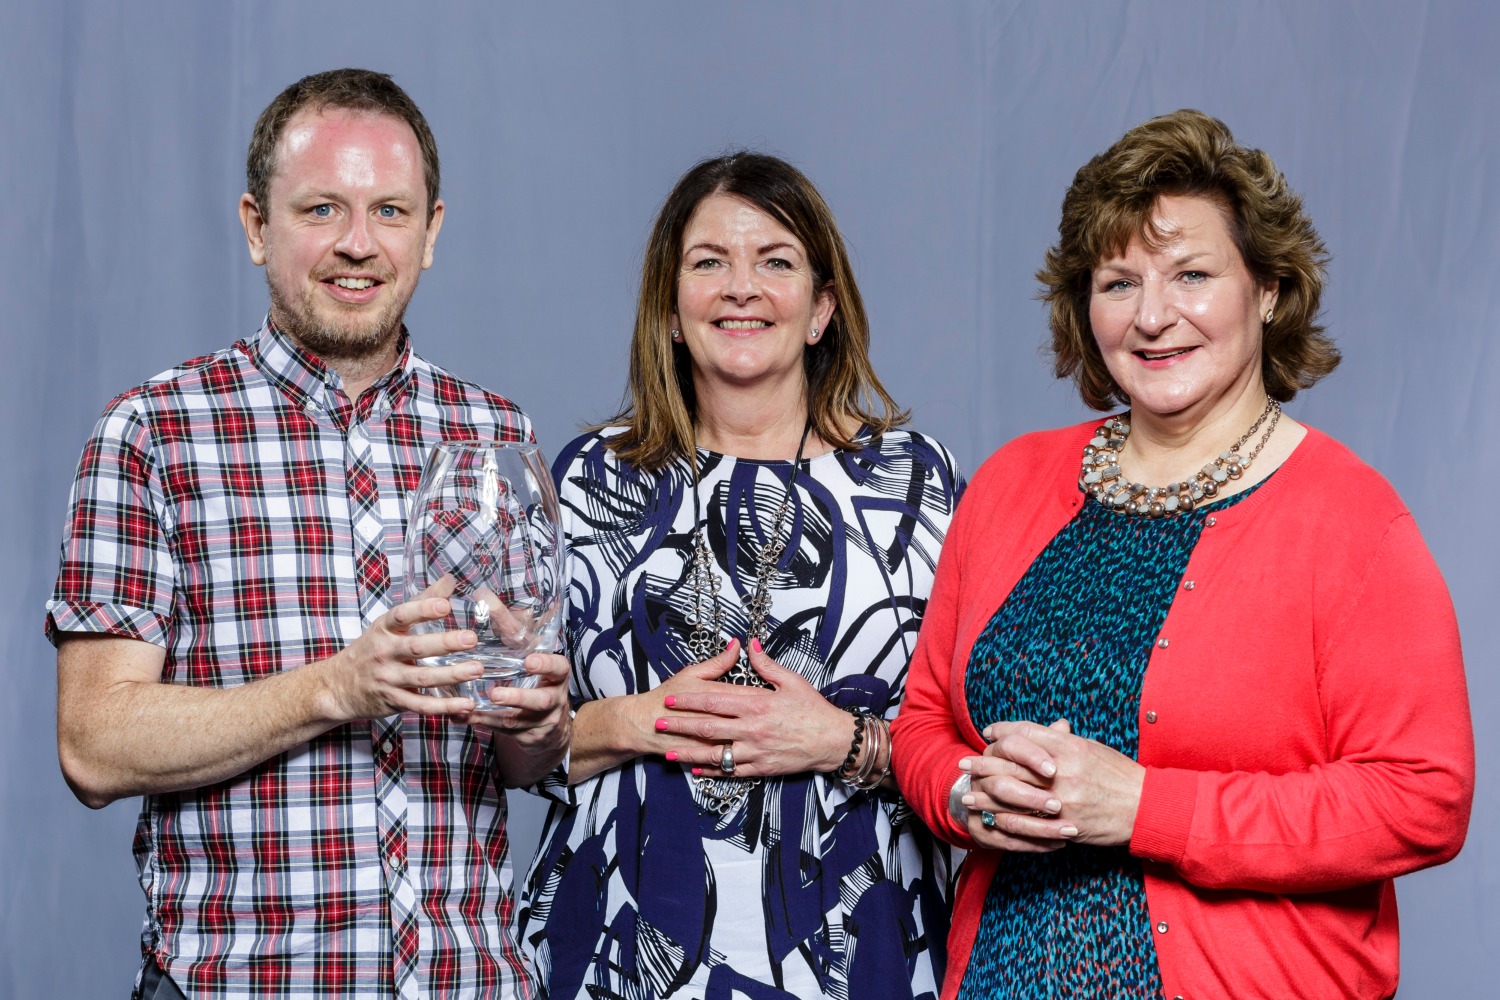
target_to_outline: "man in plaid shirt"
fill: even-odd
[[[259,333],[221,352],[189,361],[112,400],[85,448],[74,486],[47,630],[58,648],[60,761],[71,788],[92,808],[125,796],[144,795],[134,850],[147,903],[139,994],[148,997],[534,997],[540,992],[513,938],[503,787],[531,784],[563,758],[570,733],[564,658],[535,653],[526,661],[538,687],[494,690],[511,712],[479,716],[470,700],[422,693],[481,675],[478,664],[424,667],[417,660],[474,646],[472,631],[408,634],[413,623],[444,617],[448,603],[438,596],[402,603],[407,504],[429,450],[442,439],[530,439],[530,423],[514,405],[419,359],[401,321],[443,222],[436,148],[421,111],[386,75],[343,69],[306,78],[281,93],[256,123],[240,212],[252,260],[266,269],[272,307]]]

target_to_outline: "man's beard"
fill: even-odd
[[[306,290],[294,301],[287,301],[268,278],[272,316],[278,328],[303,348],[323,360],[354,360],[375,356],[389,349],[399,334],[406,305],[410,296],[403,300],[392,299],[374,316],[359,317],[351,310],[346,323],[331,323],[322,318],[314,305],[315,290]]]

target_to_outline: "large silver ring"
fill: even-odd
[[[726,743],[722,748],[719,766],[721,771],[727,775],[734,774],[735,766],[733,754],[732,743]]]

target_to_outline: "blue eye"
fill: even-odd
[[[384,205],[379,207],[378,212],[379,216],[384,219],[393,219],[398,216],[399,210],[393,206],[389,205]]]
[[[331,216],[333,211],[333,206],[326,204],[322,204],[313,207],[311,211],[314,216],[318,218],[327,218]]]
[[[772,258],[767,261],[767,266],[773,269],[789,269],[792,267],[791,263],[784,259],[778,258]]]

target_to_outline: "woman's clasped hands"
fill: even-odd
[[[983,847],[1038,854],[1054,851],[1071,842],[1105,846],[1130,842],[1146,770],[1137,761],[1099,742],[1074,735],[1067,720],[1060,719],[1048,726],[1026,721],[1001,721],[986,727],[982,734],[988,743],[982,755],[961,759],[959,769],[970,776],[970,788],[961,799],[968,812],[968,833]]]
[[[718,681],[741,656],[741,642],[733,639],[720,655],[686,667],[644,696],[642,707],[654,714],[651,723],[655,752],[697,773],[723,777],[724,747],[729,746],[734,776],[746,778],[836,770],[845,760],[853,730],[850,715],[836,706],[798,674],[781,666],[752,638],[748,650],[748,662],[769,687],[729,684]]]

